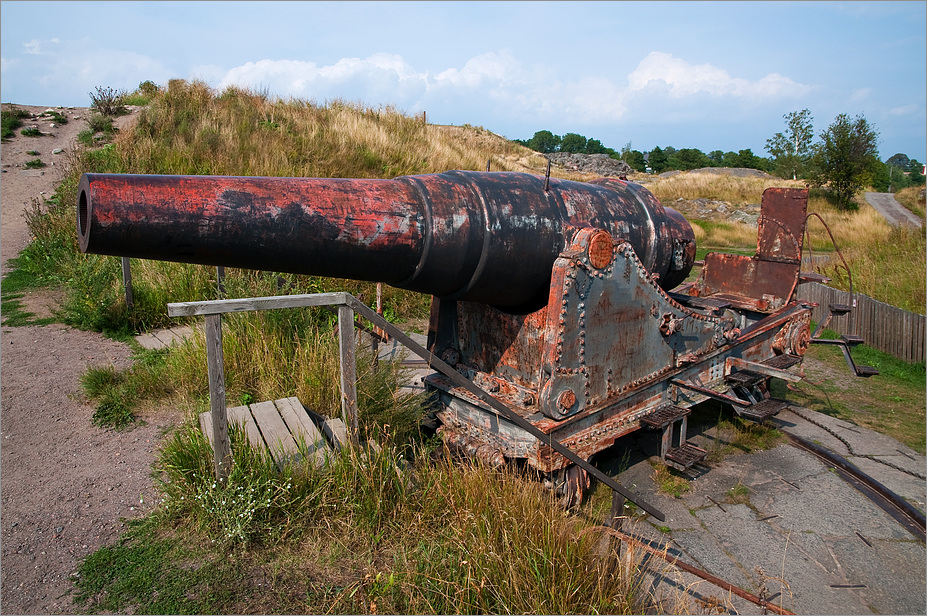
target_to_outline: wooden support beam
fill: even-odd
[[[214,462],[217,481],[225,481],[229,474],[232,458],[229,438],[226,405],[226,395],[224,379],[224,360],[222,344],[221,323],[221,314],[214,314],[206,317],[205,326],[207,360],[214,443]]]
[[[134,295],[131,274],[130,261],[129,257],[122,257],[121,260],[122,270],[122,274],[125,292],[126,304],[128,309],[132,310],[134,306]]]
[[[356,376],[354,330],[354,312],[351,307],[344,305],[338,305],[338,312],[341,388],[342,416],[347,427],[349,440],[354,445],[359,445],[359,431],[356,386]]]

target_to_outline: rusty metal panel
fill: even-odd
[[[761,215],[758,221],[758,242],[756,255],[758,259],[800,264],[806,214],[808,193],[808,189],[768,188],[763,193],[761,204]]]

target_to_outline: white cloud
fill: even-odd
[[[34,39],[23,45],[23,51],[15,57],[4,59],[4,96],[31,100],[33,104],[59,104],[63,99],[70,104],[89,104],[89,94],[97,86],[110,87],[120,90],[134,90],[142,80],[162,81],[172,76],[171,71],[151,57],[130,51],[99,47],[87,38],[79,40]],[[7,91],[7,76],[12,87]]]
[[[497,86],[505,87],[519,81],[519,76],[522,72],[522,68],[516,59],[507,50],[499,53],[490,52],[474,57],[467,61],[462,69],[450,68],[443,71],[435,77],[434,84],[438,86],[446,86],[470,88],[476,88],[488,83]]]
[[[43,54],[41,41],[38,39],[33,39],[23,44],[26,54],[39,55]]]
[[[891,115],[896,116],[910,115],[918,112],[920,108],[918,105],[910,104],[893,108],[887,112]]]
[[[668,94],[674,98],[682,98],[704,93],[715,96],[730,96],[751,100],[760,100],[772,97],[794,97],[807,93],[812,88],[777,73],[771,73],[757,81],[733,77],[725,70],[710,64],[694,65],[665,52],[653,51],[645,57],[628,77],[628,88],[630,92],[642,91],[652,84],[668,86]]]
[[[850,98],[850,102],[859,102],[865,100],[869,98],[872,92],[872,88],[866,87],[855,90],[852,94]]]
[[[275,96],[317,99],[340,98],[407,104],[423,91],[427,84],[427,75],[415,71],[401,56],[379,53],[364,59],[356,58],[343,58],[330,65],[320,66],[313,62],[297,60],[264,60],[249,62],[226,71],[219,81],[217,89],[221,90],[230,85],[268,90]]]

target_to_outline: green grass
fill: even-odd
[[[100,427],[117,430],[126,428],[136,420],[134,409],[143,401],[159,400],[171,395],[173,391],[166,374],[166,351],[140,349],[133,357],[133,362],[130,368],[118,371],[113,365],[91,366],[81,377],[81,387],[88,399],[97,403],[92,418],[92,423]]]
[[[727,497],[728,502],[735,504],[750,504],[750,488],[739,481],[736,485],[729,489]]]
[[[15,136],[15,130],[21,127],[23,118],[30,117],[30,113],[22,109],[12,106],[7,109],[0,110],[0,137],[4,143]]]
[[[32,127],[21,129],[20,133],[22,136],[31,137],[40,137],[45,136],[45,133],[41,132],[40,128]]]
[[[595,552],[598,534],[583,532],[587,526],[558,507],[551,494],[513,471],[498,472],[476,464],[457,465],[444,458],[434,462],[426,448],[404,456],[388,442],[379,453],[344,450],[323,473],[296,462],[278,472],[271,460],[252,451],[239,430],[232,430],[234,463],[227,485],[216,484],[211,473],[211,448],[192,423],[175,431],[163,449],[156,468],[166,495],[158,509],[117,546],[103,548],[86,559],[79,572],[77,602],[86,611],[154,613],[631,613],[654,607],[638,600],[636,576],[626,577]]]
[[[234,570],[234,562],[196,547],[188,547],[184,542],[159,536],[150,525],[137,524],[117,545],[103,548],[89,555],[80,565],[77,572],[75,604],[91,613],[125,613],[128,607],[135,614],[175,614],[232,613],[219,608],[231,593],[231,589],[242,584],[242,572]]]
[[[648,461],[655,470],[652,477],[660,492],[666,494],[670,495],[678,499],[691,490],[690,480],[674,469],[669,467],[658,458],[653,458]]]
[[[0,306],[3,316],[3,324],[11,327],[45,325],[55,322],[54,317],[37,319],[34,314],[25,310],[21,300],[27,291],[42,285],[35,275],[24,269],[17,266],[17,259],[10,259],[11,269],[0,284],[0,298],[2,302]]]
[[[59,125],[68,124],[68,118],[59,112],[54,110],[52,111],[47,111],[41,114]]]
[[[45,163],[40,159],[36,158],[28,161],[23,166],[28,169],[37,169],[41,168],[46,167],[46,163]]]

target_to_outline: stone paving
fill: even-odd
[[[757,595],[764,594],[786,609],[799,614],[924,614],[927,572],[924,544],[815,457],[785,443],[770,450],[728,456],[690,481],[690,491],[678,498],[659,492],[652,478],[655,470],[648,459],[659,449],[657,433],[636,432],[615,445],[628,450],[627,469],[618,473],[619,481],[637,491],[667,515],[665,523],[649,518],[625,527],[682,560]],[[923,511],[925,503],[925,457],[888,437],[805,409],[781,412],[773,421],[784,431],[826,446],[845,458]],[[720,599],[722,613],[763,613],[762,608],[725,592],[692,575],[673,572],[652,581],[656,595],[674,603],[682,590],[695,600]],[[690,442],[710,450],[714,441],[714,429],[692,436]],[[738,500],[731,491],[737,485],[747,486],[747,494]],[[698,602],[688,608],[698,613]]]

